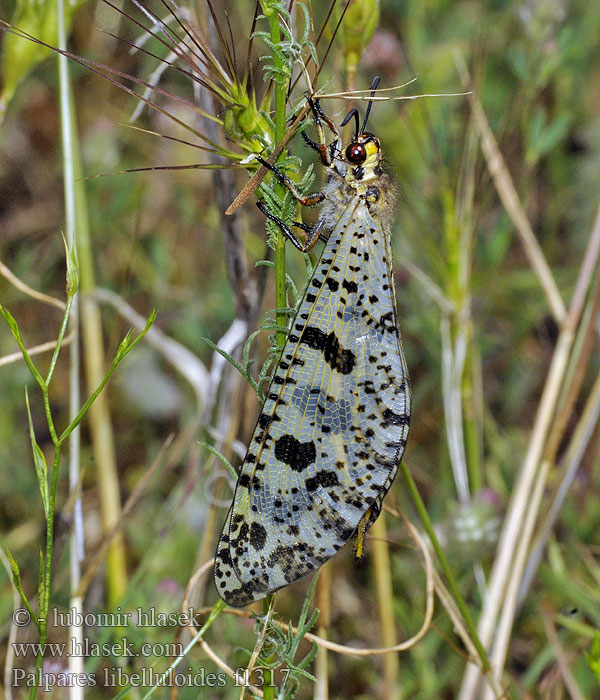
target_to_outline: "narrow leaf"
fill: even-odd
[[[50,510],[49,506],[48,485],[48,471],[47,464],[43,452],[36,441],[27,390],[26,389],[25,396],[29,427],[30,441],[32,448],[34,463],[46,521],[48,520]]]

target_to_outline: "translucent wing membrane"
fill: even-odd
[[[291,328],[240,473],[233,502],[218,545],[214,572],[218,594],[229,604],[240,608],[314,571],[334,555],[355,532],[361,519],[371,507],[376,519],[381,503],[395,476],[407,439],[410,416],[409,382],[397,324],[388,229],[372,210],[364,192],[356,192],[335,224]]]

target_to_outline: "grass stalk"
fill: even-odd
[[[269,665],[265,665],[262,669],[263,685],[262,687],[264,700],[274,700],[275,696],[275,686],[273,680],[273,672]],[[274,603],[274,595],[270,594],[262,601],[263,613],[266,618],[270,616]],[[269,664],[274,660],[274,656],[270,655],[266,660]]]
[[[419,493],[410,471],[403,460],[400,467],[413,501],[427,533],[442,569],[455,603],[459,610],[481,662],[481,666],[484,672],[489,672],[491,665],[487,653],[478,635],[469,610],[459,589],[454,575],[437,537],[428,513]]]
[[[565,322],[562,327],[539,405],[528,448],[514,493],[504,523],[499,544],[479,625],[479,634],[484,644],[489,645],[495,635],[494,648],[492,654],[497,680],[505,663],[510,634],[516,611],[519,587],[526,560],[525,554],[530,544],[537,510],[532,505],[531,499],[535,488],[540,492],[547,478],[547,459],[541,464],[551,423],[554,417],[578,323],[600,254],[600,212],[599,208],[583,259],[577,283]],[[477,686],[478,673],[470,670],[464,678],[462,700],[474,697]],[[488,691],[486,697],[492,697]]]
[[[317,633],[320,637],[326,639],[330,625],[331,572],[331,565],[327,562],[320,570],[319,578],[317,584],[317,606],[319,610]],[[317,681],[314,687],[314,692],[313,696],[314,700],[328,700],[329,696],[328,671],[329,667],[328,650],[323,646],[319,645],[315,659],[315,676]]]
[[[76,211],[76,242],[80,269],[81,309],[81,325],[87,389],[90,394],[101,384],[105,373],[105,358],[100,311],[97,303],[90,294],[96,286],[85,191],[81,177],[81,166],[78,143],[75,139],[72,145],[75,177]],[[121,508],[112,425],[107,397],[101,393],[91,407],[89,415],[91,438],[98,483],[103,531],[108,532],[120,520]],[[112,543],[107,553],[106,566],[107,608],[114,609],[127,589],[124,540],[120,532]]]
[[[596,324],[600,308],[600,277],[597,277],[592,291],[587,300],[578,329],[565,378],[564,386],[559,399],[557,413],[551,431],[551,438],[546,449],[545,456],[550,459],[554,460],[563,439],[582,389],[594,350],[596,335]]]
[[[539,564],[548,539],[569,489],[572,484],[584,454],[593,436],[600,418],[600,374],[598,374],[589,395],[576,428],[565,453],[562,476],[544,516],[544,520],[531,550],[521,583],[519,591],[519,602],[523,601]]]
[[[83,212],[76,213],[76,203],[74,163],[76,155],[74,147],[77,137],[76,129],[73,118],[73,105],[68,60],[64,55],[58,54],[57,59],[58,63],[64,193],[65,199],[65,235],[67,246],[70,251],[75,251],[75,234],[77,217],[81,218]],[[84,557],[83,545],[84,539],[81,497],[77,495],[73,507],[73,522],[70,534],[70,609],[83,614],[83,599],[76,594],[81,576],[81,562]],[[70,422],[74,420],[81,404],[79,342],[72,342],[69,348],[70,373],[69,392],[69,412]],[[80,428],[76,427],[69,437],[69,489],[72,494],[78,487],[80,479]],[[64,0],[57,0],[58,47],[63,50],[67,50],[67,30],[66,26]],[[84,629],[81,623],[77,623],[78,615],[74,615],[69,628],[69,639],[77,644],[77,648],[83,648]],[[77,677],[84,673],[84,656],[71,654],[68,660],[69,672]],[[78,331],[79,325],[79,294],[75,292],[71,317],[72,326]],[[84,696],[83,687],[75,686],[71,691],[71,700],[81,700]],[[48,376],[49,381],[55,361],[56,352]],[[63,336],[60,334],[58,347]]]
[[[148,700],[153,696],[155,691],[160,687],[164,687],[165,681],[169,678],[169,674],[185,659],[191,650],[205,635],[225,607],[225,603],[219,599],[215,604],[205,623],[192,640],[188,643],[183,651],[170,665],[162,675],[160,681],[151,688],[142,698],[142,700]]]
[[[396,631],[394,619],[393,592],[387,529],[385,519],[385,511],[380,516],[373,525],[370,532],[372,536],[373,576],[377,594],[377,602],[381,635],[381,642],[383,647],[393,647],[396,643]],[[384,696],[390,700],[401,700],[401,692],[398,677],[399,665],[397,653],[390,653],[383,656],[384,676]]]
[[[472,316],[472,275],[474,236],[474,205],[478,143],[476,128],[472,118],[468,127],[456,198],[456,217],[459,239],[458,276],[457,283],[461,293],[461,303],[456,302],[457,316],[457,323],[466,342],[466,354],[460,388],[463,418],[464,446],[470,491],[475,493],[482,488],[481,445],[482,403],[479,399],[481,393],[476,369],[480,365],[477,347],[474,341],[474,326]]]

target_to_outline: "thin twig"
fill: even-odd
[[[33,356],[54,350],[57,345],[57,341],[53,340],[26,349],[29,356]],[[0,357],[0,367],[11,364],[16,362],[23,361],[23,353],[20,351]],[[72,342],[76,335],[76,331],[72,331],[61,340],[61,347],[67,346]]]
[[[36,300],[56,307],[64,312],[66,305],[64,301],[38,291],[29,286],[14,274],[5,264],[0,261],[0,274],[16,288],[28,296]]]

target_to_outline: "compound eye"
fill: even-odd
[[[346,150],[346,159],[351,163],[355,164],[359,164],[365,161],[367,155],[366,150],[363,144],[357,143],[351,143]]]

